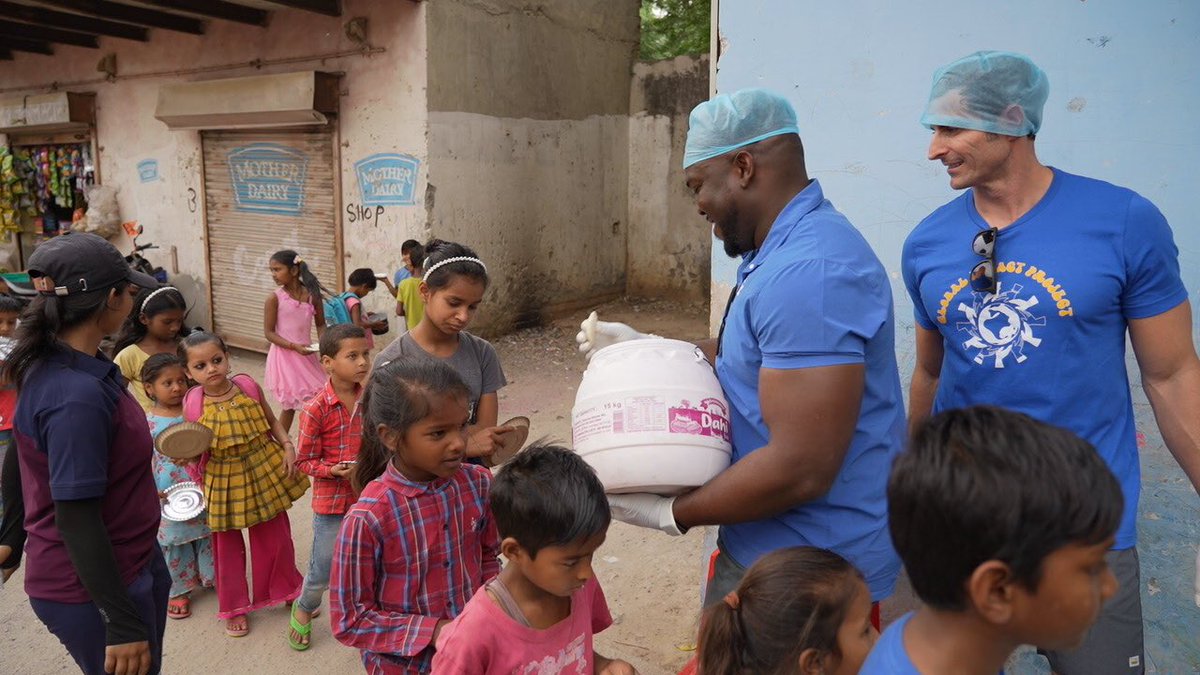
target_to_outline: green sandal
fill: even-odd
[[[306,651],[311,645],[311,637],[309,643],[303,643],[298,641],[293,638],[292,631],[296,634],[303,637],[310,637],[312,628],[312,616],[308,625],[303,625],[296,619],[295,615],[296,605],[293,603],[290,612],[289,626],[291,630],[287,635],[289,645],[293,650],[300,651]]]

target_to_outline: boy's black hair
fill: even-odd
[[[374,271],[370,268],[358,268],[351,272],[348,278],[348,283],[352,286],[365,286],[370,290],[374,290],[378,284]]]
[[[8,294],[0,294],[0,314],[6,314],[19,313],[23,311],[25,304],[19,299]]]
[[[415,269],[423,268],[425,257],[425,247],[419,244],[418,244],[408,252],[411,267]]]
[[[414,239],[408,239],[403,242],[401,246],[401,254],[408,253],[415,247],[420,245],[420,242]]]
[[[1113,535],[1121,521],[1124,499],[1117,480],[1091,444],[1070,432],[1000,408],[982,406],[942,412],[925,423],[893,465],[887,489],[890,533],[917,595],[927,606],[957,612],[967,608],[966,582],[977,567],[990,559],[1008,564],[1016,580],[1032,592],[1037,590],[1045,557],[1068,545],[1096,545]]]
[[[513,537],[534,559],[540,550],[549,546],[562,546],[606,531],[611,521],[611,515],[604,489],[592,468],[578,455],[563,447],[539,441],[519,453],[499,470],[491,487],[490,502],[501,538]]]
[[[319,341],[319,355],[335,358],[340,350],[342,342],[347,339],[366,338],[366,332],[362,327],[351,323],[345,323],[326,327]]]

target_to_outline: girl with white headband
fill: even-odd
[[[122,326],[113,350],[114,361],[130,385],[129,389],[142,407],[148,411],[155,405],[148,397],[141,379],[141,371],[147,360],[154,354],[176,354],[187,310],[186,300],[178,289],[170,286],[142,289],[135,299],[132,311]]]
[[[498,427],[498,390],[507,384],[497,353],[489,342],[466,331],[482,300],[489,281],[485,264],[471,249],[458,243],[432,239],[425,247],[425,261],[419,291],[425,305],[424,315],[419,323],[380,352],[373,363],[376,368],[388,362],[403,358],[420,358],[440,360],[453,367],[468,385],[470,413],[467,455],[474,464],[485,464],[485,458],[500,448],[505,434],[514,431],[511,427]]]

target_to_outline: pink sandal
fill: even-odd
[[[190,600],[188,596],[184,595],[169,599],[167,617],[173,619],[183,619],[191,616],[190,607]]]
[[[230,637],[242,637],[247,635],[249,631],[249,624],[247,615],[240,615],[226,619],[226,625],[225,632]],[[233,622],[240,621],[244,623],[240,629],[233,626]]]

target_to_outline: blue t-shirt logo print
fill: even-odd
[[[992,359],[995,368],[1003,368],[1009,356],[1013,356],[1016,363],[1023,363],[1028,357],[1025,351],[1026,344],[1038,348],[1042,340],[1036,336],[1033,326],[1046,326],[1046,318],[1032,313],[1030,309],[1039,304],[1036,296],[1021,298],[1022,285],[1018,283],[1008,290],[1003,290],[1003,282],[998,282],[997,293],[993,294],[972,292],[972,304],[960,303],[958,308],[966,320],[956,322],[957,330],[967,332],[970,337],[961,344],[966,349],[975,351],[974,362],[983,365],[987,359]]]

